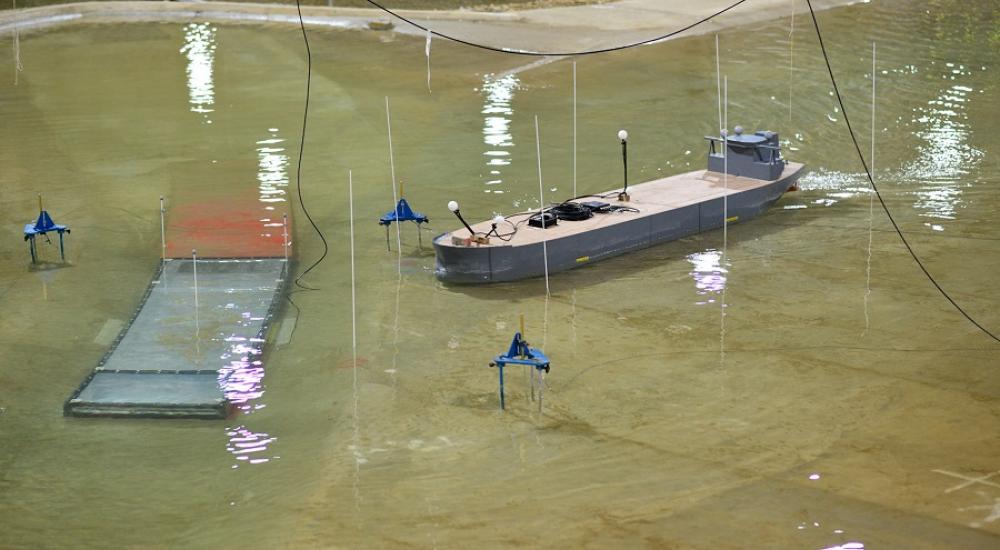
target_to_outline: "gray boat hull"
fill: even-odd
[[[728,196],[728,204],[724,205],[721,197],[591,230],[536,243],[514,246],[454,247],[444,243],[451,233],[441,234],[434,239],[436,255],[436,277],[446,283],[473,284],[514,281],[544,275],[545,265],[544,248],[550,274],[575,268],[608,258],[702,232],[722,227],[725,207],[730,223],[751,219],[768,209],[787,190],[794,185],[801,173],[797,172],[761,187]]]

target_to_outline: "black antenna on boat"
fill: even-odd
[[[627,144],[628,132],[623,129],[618,132],[618,137],[621,141],[624,175],[623,177],[624,181],[623,191],[618,194],[618,200],[622,202],[628,202],[630,198],[627,192],[628,181],[627,178]]]
[[[458,203],[455,201],[449,201],[448,205],[448,209],[456,215],[456,216],[462,223],[470,233],[470,235],[474,238],[476,237],[475,233],[467,223],[464,219],[460,213]]]

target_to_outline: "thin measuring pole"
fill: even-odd
[[[197,269],[197,253],[196,249],[192,249],[192,264],[194,291],[194,296],[196,319],[197,320],[198,311],[199,305],[198,286]]]
[[[427,72],[427,88],[429,93],[431,93],[431,65],[430,58],[432,35],[429,29],[426,34],[425,48],[425,52]]]
[[[352,171],[349,169],[349,208],[350,246],[351,260],[350,264],[351,268],[351,291],[352,335],[352,343],[353,365],[356,378],[357,362],[357,342],[356,319],[356,290],[355,267],[354,230],[353,197],[353,192]]]
[[[348,170],[349,188],[349,221],[351,283],[352,357],[352,373],[353,415],[352,419],[353,429],[352,440],[355,450],[355,468],[353,484],[353,489],[356,509],[360,506],[360,471],[361,463],[358,452],[360,438],[359,407],[358,370],[356,316],[356,289],[355,264],[353,194],[352,170]]]
[[[723,245],[723,256],[725,256],[727,243],[728,217],[728,129],[723,137],[724,145],[724,167],[723,180],[724,184],[723,207],[723,234],[724,238]],[[724,123],[727,128],[728,124],[728,76],[726,76],[724,83],[725,105],[725,114]]]
[[[716,56],[718,103],[718,107],[719,125],[720,129],[726,128],[723,124],[722,105],[722,88],[720,66],[719,39],[718,33],[715,36]]]
[[[530,389],[530,393],[528,396],[529,402],[534,400],[534,390],[533,379],[531,375],[531,368],[529,365],[525,371],[526,376],[526,380],[528,384]],[[525,330],[524,314],[522,312],[519,319],[520,323],[520,333],[522,341],[526,341]],[[522,358],[527,357],[522,355]]]
[[[195,339],[197,360],[200,361],[200,324],[199,301],[198,290],[197,267],[197,253],[196,249],[192,249],[192,266],[194,289],[194,303],[196,327]]]
[[[19,82],[19,74],[23,69],[20,52],[20,46],[19,29],[15,21],[13,32],[13,44],[14,66],[14,85],[17,86]],[[17,9],[16,4],[16,0],[12,0],[12,8],[15,12]]]
[[[540,217],[542,228],[543,258],[546,293],[546,297],[550,294],[548,265],[547,256],[547,241],[545,232],[546,230],[544,218],[544,195],[542,179],[540,152],[540,144],[538,118],[535,114],[536,151],[538,170],[538,174],[540,197]]]
[[[788,120],[790,124],[792,117],[792,93],[794,69],[793,61],[794,59],[794,34],[795,12],[795,4],[796,0],[790,0],[792,7],[789,36],[790,47],[789,52],[789,81]]]
[[[726,273],[727,257],[727,247],[728,237],[727,233],[728,219],[728,76],[726,76],[723,83],[724,103],[724,116],[723,123],[725,129],[723,135],[723,151],[724,163],[723,180],[724,186],[723,207],[723,247],[720,265],[720,273]],[[720,369],[725,363],[725,328],[726,306],[726,283],[723,283],[720,299]]]
[[[159,214],[160,212],[161,238],[161,261],[165,261],[166,257],[165,230],[165,214],[164,197],[160,195],[159,201],[160,205]]]
[[[396,191],[396,179],[394,165],[394,158],[392,145],[391,124],[389,102],[388,95],[385,99],[387,123],[388,145],[391,176],[391,185],[393,196],[394,211],[398,214],[397,204],[399,198]],[[401,278],[401,248],[400,221],[396,220],[395,224],[396,228],[398,261],[398,273]],[[400,194],[403,192],[400,187]]]
[[[861,336],[867,335],[870,325],[869,306],[871,270],[871,264],[873,237],[873,223],[874,191],[870,191],[868,244],[866,266],[866,287],[864,299],[865,329]],[[872,43],[872,92],[871,115],[871,152],[870,157],[871,175],[874,181],[875,173],[875,125],[876,119],[875,115],[876,89],[876,42]]]
[[[573,195],[574,197],[578,196],[577,191],[577,79],[576,60],[574,60],[572,64],[573,70]]]
[[[283,240],[284,260],[286,264],[286,274],[288,271],[288,267],[287,267],[289,251],[288,219],[287,213],[283,215]]]

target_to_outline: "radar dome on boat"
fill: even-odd
[[[457,202],[453,200],[448,202],[447,206],[448,208],[451,212],[455,212],[459,210],[459,206]]]
[[[623,129],[618,132],[618,138],[623,141],[628,139],[628,132]]]

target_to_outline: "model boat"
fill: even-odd
[[[768,208],[788,190],[795,187],[805,165],[786,161],[781,154],[779,136],[776,132],[764,131],[746,134],[737,126],[732,135],[708,136],[708,170],[699,170],[629,186],[626,180],[623,188],[600,194],[578,197],[534,211],[505,216],[470,225],[466,224],[454,200],[449,206],[465,227],[436,236],[433,241],[436,257],[436,276],[443,281],[453,283],[482,283],[512,281],[573,269],[607,258],[753,218]],[[620,134],[624,156],[627,135],[623,130]]]

